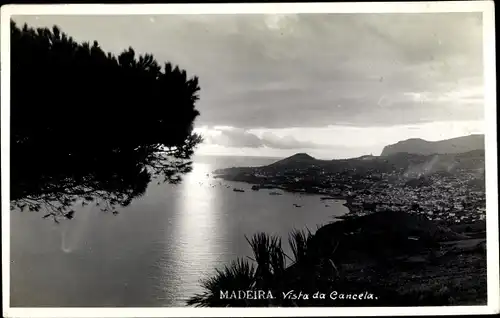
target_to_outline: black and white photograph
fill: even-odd
[[[112,317],[98,308],[117,309],[116,317],[197,316],[253,316],[250,308],[275,307],[274,315],[331,315],[342,310],[349,315],[402,314],[443,314],[449,307],[457,313],[499,313],[498,221],[495,69],[493,1],[453,2],[375,3],[308,5],[304,4],[130,5],[11,5],[2,7],[1,36],[3,314],[7,317],[60,317],[81,316]]]

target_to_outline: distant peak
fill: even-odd
[[[310,162],[314,162],[316,159],[313,157],[305,153],[298,153],[294,155],[286,158],[274,163],[273,165],[293,164],[298,163]]]
[[[398,144],[402,143],[411,142],[416,142],[414,141],[423,142],[429,142],[421,138],[408,138],[410,139],[403,140],[398,142]]]
[[[315,159],[315,158],[306,153],[298,153],[294,155],[289,158],[300,159]]]
[[[397,153],[407,153],[427,155],[430,154],[461,153],[469,152],[473,150],[484,149],[484,135],[478,134],[474,134],[466,136],[458,137],[444,140],[434,141],[429,141],[419,138],[413,138],[397,142],[397,143],[384,147],[381,155],[384,156]]]

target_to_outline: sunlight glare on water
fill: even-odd
[[[177,243],[173,248],[170,246],[166,247],[174,250],[174,259],[177,266],[169,267],[165,264],[161,267],[166,271],[163,275],[174,279],[180,283],[179,289],[189,294],[195,291],[191,286],[195,286],[199,279],[199,274],[209,269],[216,263],[217,257],[220,252],[219,246],[215,241],[214,233],[219,232],[221,220],[216,213],[216,193],[210,184],[211,180],[207,176],[210,172],[210,165],[196,162],[193,166],[193,171],[186,176],[181,183],[179,197],[177,201],[178,206],[175,210],[182,211],[175,220],[172,228],[175,233],[167,233],[176,237]],[[196,251],[196,253],[186,253],[186,251]],[[170,244],[168,238],[164,244]]]
[[[348,210],[339,202],[331,202],[328,207],[316,196],[301,195],[288,193],[278,196],[269,195],[272,190],[252,191],[249,184],[213,178],[212,171],[218,168],[269,164],[271,160],[248,158],[217,158],[194,161],[193,171],[184,176],[182,183],[178,185],[151,183],[145,195],[133,201],[131,205],[120,209],[118,216],[102,212],[95,206],[77,207],[74,219],[55,224],[49,219],[42,219],[43,214],[12,212],[11,221],[11,260],[15,266],[11,266],[11,305],[16,306],[38,307],[42,306],[61,307],[69,306],[84,307],[114,306],[151,307],[165,306],[174,307],[185,306],[188,298],[202,291],[199,281],[239,257],[247,258],[252,252],[245,237],[260,232],[279,235],[284,240],[284,250],[288,253],[287,235],[294,228],[315,230],[316,226],[331,221],[333,215],[343,214]],[[234,192],[232,188],[241,188],[246,192]],[[293,203],[299,203],[301,208],[294,207]]]

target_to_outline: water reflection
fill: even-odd
[[[60,226],[61,238],[61,250],[65,253],[70,253],[76,250],[80,247],[81,241],[86,239],[87,232],[89,224],[89,220],[92,208],[89,206],[79,208],[78,212],[78,221],[69,221],[62,222]]]
[[[172,251],[172,261],[174,265],[162,264],[163,275],[176,282],[176,290],[174,295],[172,290],[167,291],[167,299],[175,296],[173,300],[176,306],[185,306],[185,298],[179,299],[179,295],[190,295],[197,291],[197,284],[201,274],[213,269],[217,262],[218,257],[222,252],[221,246],[217,241],[217,233],[223,230],[224,226],[217,203],[217,191],[214,180],[209,177],[211,170],[210,164],[194,163],[192,172],[185,176],[184,180],[178,187],[178,197],[176,201],[175,216],[170,222],[172,231],[166,234],[165,249]],[[172,241],[176,242],[174,246],[170,246]]]
[[[116,215],[101,213],[98,208],[83,207],[75,213],[75,219],[56,224],[42,221],[40,214],[14,213],[12,218],[11,259],[16,263],[11,268],[11,301],[14,306],[78,306],[130,306],[134,307],[185,306],[187,298],[201,291],[199,281],[236,258],[250,255],[250,249],[243,235],[251,235],[259,231],[278,234],[286,241],[290,229],[308,227],[314,231],[317,225],[327,223],[333,215],[343,214],[347,209],[339,203],[332,202],[327,209],[318,196],[299,196],[289,193],[272,197],[267,190],[251,191],[248,184],[232,183],[206,176],[220,166],[234,166],[233,161],[218,163],[194,163],[192,172],[188,173],[181,184],[176,185],[151,183],[144,197],[134,200],[131,205]],[[246,189],[245,193],[232,192],[233,187]],[[294,208],[293,203],[299,203],[303,208]],[[61,236],[61,227],[65,228],[66,234]]]

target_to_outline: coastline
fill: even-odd
[[[244,180],[232,178],[228,175],[222,174],[218,174],[214,173],[213,178],[216,179],[222,179],[226,181],[239,182],[251,185],[255,190],[264,189],[273,189],[282,190],[286,192],[295,193],[317,195],[322,195],[321,200],[344,200],[352,202],[353,196],[348,196],[331,194],[326,190],[322,189],[308,188],[303,188],[293,187],[275,184],[271,183],[263,184],[260,182],[256,182],[249,180]]]
[[[260,189],[277,190],[281,190],[285,192],[292,193],[321,196],[320,199],[323,203],[332,200],[336,200],[345,201],[341,204],[349,210],[344,215],[336,216],[334,218],[340,221],[342,220],[355,218],[364,215],[353,204],[355,197],[354,195],[343,195],[329,194],[328,191],[319,189],[311,188],[305,188],[289,187],[272,183],[268,184],[264,184],[250,181],[251,180],[235,180],[228,175],[222,174],[217,174],[214,172],[213,179],[221,179],[227,181],[244,183],[250,185],[253,191],[259,191]]]

